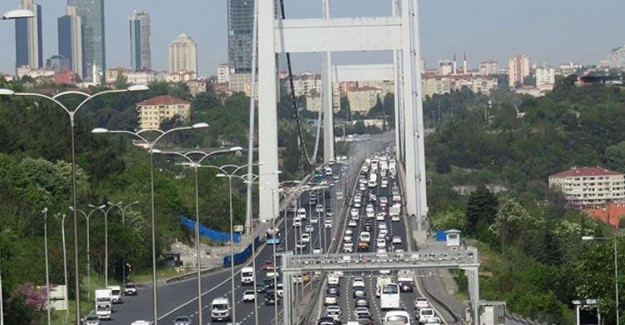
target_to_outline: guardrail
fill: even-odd
[[[199,231],[201,236],[217,241],[229,242],[231,238],[230,232],[223,232],[204,226],[200,224]],[[192,230],[195,230],[195,221],[188,218],[183,215],[179,215],[179,219],[182,225]],[[233,243],[239,243],[241,240],[241,234],[235,233],[232,237]]]

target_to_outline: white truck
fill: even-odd
[[[401,204],[394,204],[390,207],[389,214],[391,221],[400,221]]]
[[[228,299],[223,297],[221,298],[216,298],[212,300],[211,307],[211,322],[226,321],[231,321],[231,307],[230,303]]]
[[[111,290],[111,293],[112,303],[117,304],[123,303],[122,302],[122,291],[121,286],[117,285],[111,285],[113,286],[109,286],[106,288]]]
[[[112,307],[112,289],[96,289],[95,292],[95,312],[99,319],[111,319]]]
[[[241,285],[253,285],[254,281],[254,276],[255,272],[253,267],[243,267],[241,270]]]

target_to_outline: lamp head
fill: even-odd
[[[582,239],[584,241],[590,241],[595,239],[595,237],[593,236],[582,236],[581,240]]]
[[[6,13],[2,16],[2,20],[10,19],[29,18],[30,18],[34,17],[34,13],[32,11],[24,9],[20,9],[16,10],[13,10]]]
[[[223,173],[220,173],[215,176],[217,177],[229,177],[227,175]]]
[[[92,133],[97,134],[108,133],[109,131],[108,129],[104,128],[94,128],[92,131]]]
[[[233,152],[236,151],[242,151],[243,149],[243,148],[239,146],[234,146],[236,147],[232,147],[228,150]]]
[[[198,123],[196,123],[191,126],[195,129],[201,128],[205,128],[209,127],[208,123],[202,122]]]
[[[0,95],[14,95],[15,93],[14,91],[9,89],[3,88],[1,89],[0,90]]]
[[[132,85],[127,88],[128,91],[144,91],[149,90],[149,87],[145,85]]]

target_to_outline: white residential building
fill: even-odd
[[[536,84],[536,88],[543,90],[552,90],[554,86],[555,82],[555,69],[544,65],[542,66],[536,67],[535,72]]]
[[[625,200],[625,175],[617,172],[598,167],[574,167],[566,171],[553,175],[549,176],[549,187],[558,189],[563,193],[566,200],[572,205],[582,207],[588,207],[604,205],[608,202],[620,202]]]
[[[186,34],[183,33],[170,43],[169,50],[169,71],[173,73],[181,71],[189,71],[198,72],[197,53],[197,44],[193,39]]]
[[[509,66],[508,64],[509,72],[509,86],[512,88],[523,84],[524,78],[530,75],[530,61],[528,57],[523,55],[517,55],[509,60]]]

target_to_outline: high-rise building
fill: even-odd
[[[82,42],[81,19],[77,14],[75,7],[69,6],[66,9],[66,15],[58,18],[58,51],[61,56],[68,60],[70,69],[82,77],[83,66],[82,51]]]
[[[530,75],[530,61],[528,57],[524,55],[517,55],[509,60],[509,86],[512,88],[518,85],[523,85],[524,78]]]
[[[21,0],[21,8],[32,11],[34,13],[34,17],[29,19],[19,19],[15,21],[16,61],[16,68],[23,66],[30,66],[31,68],[38,69],[43,67],[42,29],[42,13],[41,6],[33,2],[33,0]]]
[[[232,74],[238,74],[243,73],[247,74],[251,73],[252,59],[252,42],[253,20],[253,14],[254,0],[227,0],[228,24],[228,51],[229,65]]]
[[[195,41],[186,34],[183,33],[177,37],[174,41],[172,41],[169,47],[169,71],[172,72],[191,71],[196,72],[198,71],[197,58],[197,46]]]
[[[106,67],[105,34],[104,9],[104,0],[68,0],[68,5],[76,8],[77,15],[81,17],[82,39],[82,51],[83,61],[82,74],[83,78],[96,82],[100,80],[93,80],[95,76],[102,77]]]
[[[130,65],[133,70],[151,69],[151,59],[150,36],[150,18],[149,13],[142,11],[134,11],[133,15],[129,17],[130,45]]]

